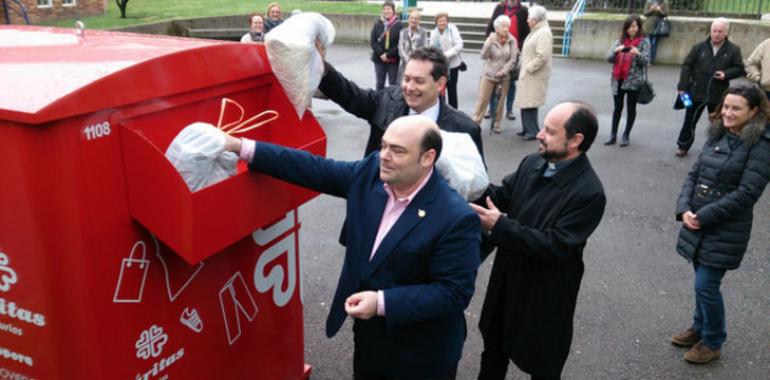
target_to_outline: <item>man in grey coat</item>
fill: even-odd
[[[558,104],[545,118],[543,130],[538,133],[539,154],[531,154],[522,161],[517,171],[505,177],[501,186],[490,185],[486,200],[487,208],[471,205],[480,218],[483,229],[489,231],[484,243],[486,253],[498,247],[479,323],[484,342],[479,379],[505,379],[509,358],[522,370],[532,375],[533,379],[559,379],[571,345],[574,312],[584,268],[582,257],[586,242],[601,220],[606,202],[604,190],[585,153],[589,149],[597,134],[598,124],[595,114],[587,104],[576,102]]]

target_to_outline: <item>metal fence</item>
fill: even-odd
[[[740,17],[759,18],[763,14],[770,13],[770,0],[669,0],[669,15],[706,16],[719,16]],[[586,10],[590,12],[606,12],[639,13],[643,12],[646,0],[586,0]],[[529,2],[542,5],[550,9],[571,9],[576,0],[544,0]]]

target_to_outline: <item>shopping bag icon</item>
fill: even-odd
[[[150,262],[147,258],[147,251],[146,244],[142,241],[137,241],[132,248],[129,257],[122,259],[121,268],[114,294],[113,303],[136,303],[141,302],[143,291]],[[140,254],[141,258],[134,257]]]

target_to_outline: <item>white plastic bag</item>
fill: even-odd
[[[236,174],[236,167],[239,157],[234,153],[225,151],[225,136],[245,132],[259,127],[278,118],[278,112],[271,110],[266,110],[243,121],[246,112],[239,103],[231,99],[222,98],[217,126],[202,122],[195,122],[184,128],[174,139],[166,150],[166,157],[181,175],[191,192],[199,190],[228,178]],[[233,104],[239,111],[239,117],[234,121],[223,125],[227,104]]]
[[[282,86],[287,96],[297,112],[299,119],[302,117],[320,83],[323,73],[323,60],[316,48],[316,39],[327,48],[332,44],[335,36],[335,29],[331,22],[320,13],[308,12],[294,15],[272,30],[265,37],[265,43],[268,57],[274,74]]]
[[[449,132],[441,130],[442,152],[435,166],[444,177],[452,188],[467,200],[472,201],[482,196],[489,184],[489,179],[482,159],[471,137],[465,133]]]
[[[233,152],[224,152],[225,138],[225,132],[208,123],[196,122],[185,127],[174,139],[166,151],[166,157],[172,163],[184,180],[190,190],[194,192],[223,180],[235,174],[238,157]]]

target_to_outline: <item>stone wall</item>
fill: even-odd
[[[614,20],[583,18],[575,22],[570,56],[575,58],[604,59],[607,52],[615,40],[619,38],[623,20]],[[704,40],[709,36],[710,24],[709,20],[691,18],[677,18],[670,18],[672,26],[671,37],[659,40],[656,63],[681,64],[693,45]],[[743,58],[747,58],[759,43],[770,37],[770,23],[757,21],[745,21],[741,20],[731,22],[730,35],[730,40],[742,47]]]

